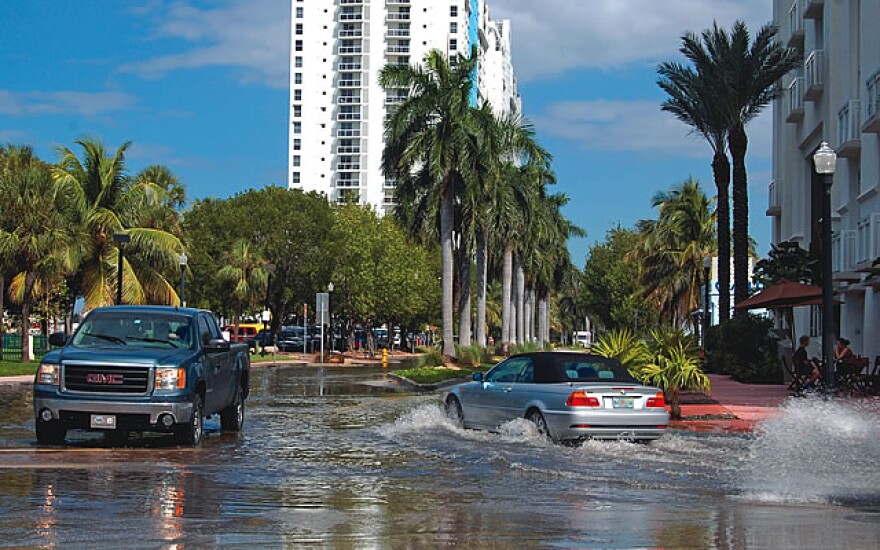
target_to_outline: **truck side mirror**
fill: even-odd
[[[222,338],[218,338],[216,339],[210,339],[204,344],[203,348],[205,352],[214,353],[228,351],[230,348],[230,342],[225,340]]]
[[[56,347],[60,347],[66,345],[68,339],[66,334],[63,332],[54,332],[49,335],[49,345]]]

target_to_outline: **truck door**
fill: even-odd
[[[220,371],[221,363],[221,354],[203,352],[206,389],[204,406],[206,415],[216,412],[222,403],[223,397],[220,393],[222,393],[222,375]],[[212,337],[212,333],[208,319],[204,314],[199,314],[198,319],[199,338],[203,348]]]
[[[235,384],[233,379],[235,366],[233,360],[233,352],[231,350],[223,352],[212,352],[216,359],[215,395],[218,402],[218,410],[226,407],[232,400],[234,396]],[[220,329],[219,324],[213,314],[206,314],[208,325],[212,340],[222,338],[222,333]]]

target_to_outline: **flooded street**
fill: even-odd
[[[128,448],[112,448],[99,435],[71,432],[65,447],[36,447],[29,386],[0,388],[0,547],[80,546],[169,548],[224,546],[399,548],[454,545],[472,547],[863,548],[880,548],[880,428],[876,408],[799,400],[752,437],[675,432],[647,446],[625,442],[590,442],[578,447],[556,446],[542,440],[525,420],[510,423],[498,434],[457,430],[442,417],[439,394],[400,393],[360,382],[382,379],[379,371],[280,367],[254,369],[245,430],[239,435],[220,433],[217,418],[206,422],[209,433],[200,449],[179,448],[169,438],[132,436]]]

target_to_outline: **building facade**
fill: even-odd
[[[369,204],[382,215],[394,207],[394,182],[385,179],[381,169],[385,117],[402,98],[403,90],[385,92],[378,83],[379,72],[388,63],[418,64],[431,49],[438,49],[449,55],[469,53],[472,45],[478,48],[480,56],[476,87],[472,100],[476,104],[482,98],[490,101],[497,112],[519,114],[521,104],[510,59],[509,21],[492,21],[485,0],[291,0],[291,44],[289,157],[288,187],[324,193],[330,201]]]
[[[822,181],[815,171],[811,157],[823,141],[828,142],[838,155],[831,194],[833,239],[832,258],[836,298],[840,301],[837,323],[839,334],[851,340],[854,352],[872,359],[880,353],[880,285],[870,271],[872,262],[880,256],[880,80],[880,34],[876,31],[880,17],[880,0],[773,0],[774,18],[780,30],[779,39],[803,52],[803,66],[782,80],[783,93],[774,106],[773,135],[773,179],[769,185],[770,199],[767,213],[772,219],[772,242],[794,241],[807,250],[820,246]],[[796,325],[797,333],[818,335],[817,312],[809,308],[797,308]]]

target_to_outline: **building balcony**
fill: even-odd
[[[389,12],[387,15],[387,21],[410,21],[410,12]]]
[[[816,101],[821,97],[824,86],[825,67],[823,50],[815,50],[810,53],[805,62],[804,69],[806,87],[804,93],[804,101]]]
[[[342,188],[351,189],[356,189],[360,187],[360,183],[359,179],[350,177],[346,178],[337,177],[334,181],[335,186],[339,189],[344,189]]]
[[[362,84],[362,80],[358,79],[356,80],[341,80],[337,83],[339,88],[360,88]]]
[[[345,129],[338,129],[336,133],[336,137],[341,138],[352,138],[361,136],[361,129],[353,129],[347,128]]]
[[[850,230],[843,230],[835,233],[832,237],[832,270],[834,273],[853,272],[856,261],[856,231]]]
[[[337,69],[340,71],[357,71],[362,70],[363,66],[362,63],[339,63]]]
[[[824,0],[806,0],[803,13],[803,17],[806,19],[818,19],[822,18],[823,13],[824,9]]]
[[[791,48],[803,49],[805,33],[805,27],[803,15],[806,5],[806,0],[794,0],[789,11],[789,28],[790,32],[787,45]]]
[[[359,203],[360,199],[360,194],[359,189],[337,189],[337,204],[355,204]]]
[[[393,6],[406,6],[410,5],[410,0],[386,0],[386,5]]]
[[[342,30],[338,31],[338,38],[361,38],[363,35],[363,29],[352,29],[350,30]]]
[[[395,105],[405,100],[407,96],[389,96],[385,98],[385,105]]]
[[[786,121],[792,123],[802,122],[804,115],[804,94],[803,96],[804,81],[804,77],[796,77],[791,82],[788,87],[787,97],[788,101]]]
[[[387,54],[410,54],[410,46],[389,46],[385,49]]]
[[[361,164],[358,162],[338,163],[337,162],[336,169],[340,171],[359,171],[361,168]]]
[[[344,12],[339,14],[338,21],[343,22],[341,21],[350,22],[363,22],[363,12]]]
[[[845,158],[856,158],[860,155],[861,145],[861,128],[860,119],[861,109],[859,100],[849,100],[840,110],[838,114],[838,141],[837,156]]]
[[[390,28],[386,30],[386,37],[391,38],[411,38],[411,33],[410,29],[394,29]]]
[[[768,187],[769,193],[769,197],[768,208],[766,212],[766,216],[772,216],[777,217],[781,215],[781,205],[779,200],[777,182],[774,180],[770,182]]]
[[[337,120],[342,121],[357,121],[361,120],[361,112],[340,112],[337,116]]]
[[[340,46],[338,49],[338,54],[342,55],[347,54],[358,54],[362,53],[363,49],[361,45],[355,46]]]
[[[397,184],[398,183],[396,178],[386,178],[384,181],[384,189],[388,190],[396,188]]]
[[[343,104],[347,105],[356,104],[361,104],[361,97],[358,95],[352,96],[344,95],[337,97],[337,104]]]
[[[364,0],[338,0],[338,4],[342,6],[360,6],[364,4]]]
[[[870,77],[866,81],[865,110],[865,121],[862,130],[866,132],[876,133],[880,134],[880,69]]]
[[[360,145],[341,145],[337,147],[336,152],[338,154],[357,154],[361,152],[361,148]]]
[[[862,219],[858,224],[856,243],[856,251],[855,262],[858,270],[863,271],[870,268],[872,262],[880,256],[880,213],[872,213],[867,217]]]

